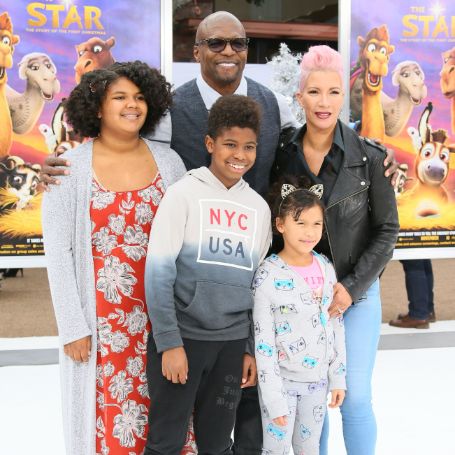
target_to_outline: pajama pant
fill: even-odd
[[[319,455],[319,442],[326,409],[328,381],[324,380],[317,383],[299,382],[283,379],[283,383],[289,410],[286,426],[277,426],[269,416],[260,396],[260,403],[262,412],[263,434],[263,455],[288,455],[292,445],[294,455]]]

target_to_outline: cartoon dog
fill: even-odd
[[[24,162],[20,157],[14,156],[10,156],[0,161],[0,188],[4,189],[4,201],[0,202],[0,211],[13,209],[20,210],[26,207],[35,194],[39,181],[39,173],[42,167],[38,164],[32,165]]]
[[[399,163],[401,164],[398,164],[397,174],[398,176],[395,182],[394,187],[395,196],[397,197],[404,192],[406,183],[410,180],[412,180],[412,178],[408,176],[408,171],[409,169],[408,164],[404,163]]]

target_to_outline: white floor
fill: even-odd
[[[375,410],[379,426],[377,455],[455,455],[455,347],[432,349],[379,351],[375,370],[374,383]],[[60,414],[58,365],[46,366],[0,367],[0,455],[64,455]],[[341,423],[338,412],[331,410],[331,455],[345,455],[341,432]],[[44,341],[50,348],[55,342],[50,339]]]

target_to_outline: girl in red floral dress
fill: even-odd
[[[152,220],[163,193],[161,177],[158,173],[149,186],[140,190],[115,192],[104,189],[98,181],[93,180],[90,214],[92,222],[92,248],[95,268],[98,347],[96,381],[97,403],[96,407],[97,453],[123,453],[122,448],[138,453],[142,452],[146,440],[147,418],[149,399],[145,369],[147,338],[151,330],[145,302],[144,281],[145,259]]]
[[[61,358],[65,440],[67,455],[142,455],[146,444],[148,430],[149,386],[145,370],[147,339],[152,330],[145,301],[144,278],[145,259],[154,215],[166,188],[184,174],[185,168],[179,157],[167,146],[142,139],[139,134],[150,134],[171,104],[170,86],[157,71],[138,61],[130,63],[116,63],[107,70],[97,70],[86,74],[67,100],[66,114],[75,131],[86,137],[96,138],[65,154],[72,164],[70,175],[61,177],[61,185],[45,195],[43,206],[43,227],[50,285],[62,347]],[[191,428],[182,454],[197,453]]]

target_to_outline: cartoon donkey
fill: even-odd
[[[419,120],[418,131],[412,127],[407,130],[412,140],[414,148],[417,154],[415,161],[415,175],[417,182],[409,192],[407,196],[411,197],[416,203],[416,215],[422,217],[439,215],[441,206],[448,202],[448,194],[443,185],[448,176],[450,153],[455,153],[455,147],[446,144],[447,136],[447,131],[443,129],[432,131],[429,121],[430,115],[433,109],[431,101],[426,107]]]

